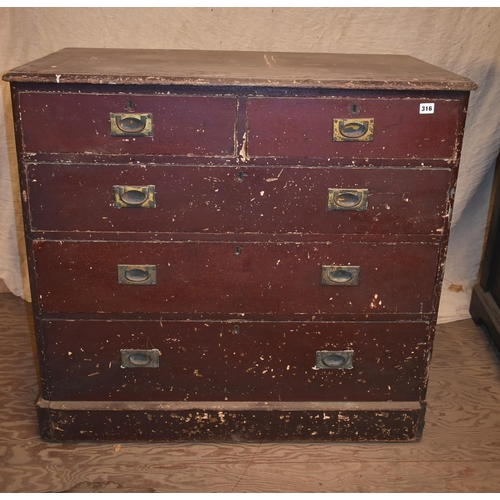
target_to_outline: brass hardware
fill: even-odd
[[[333,141],[373,141],[374,122],[374,118],[368,118],[362,119],[356,118],[358,119],[333,119]]]
[[[345,350],[341,351],[316,351],[316,365],[314,368],[315,370],[324,369],[353,369],[353,359],[354,351],[350,350]]]
[[[120,351],[121,357],[121,368],[159,368],[159,355],[160,353],[158,349],[146,349],[142,350],[130,349],[123,349]]]
[[[118,279],[118,283],[128,285],[156,285],[156,265],[117,265]]]
[[[367,209],[368,193],[368,189],[340,189],[328,188],[328,195],[327,210],[331,211],[336,210],[344,210],[363,211]]]
[[[113,186],[114,194],[114,208],[156,208],[155,197],[155,185],[143,186],[129,186],[118,185]]]
[[[359,284],[360,268],[359,266],[332,266],[322,265],[322,285],[329,285],[354,286]]]
[[[110,113],[111,136],[140,136],[153,137],[153,131],[152,114],[150,113],[146,114],[134,113]]]

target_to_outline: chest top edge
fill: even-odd
[[[475,90],[478,86],[468,79],[410,56],[382,54],[347,54],[184,50],[67,48],[15,68],[3,76],[3,81],[14,82],[143,85],[243,86],[341,89],[408,90],[447,90],[458,91]]]

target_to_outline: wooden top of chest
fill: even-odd
[[[177,50],[67,48],[12,70],[2,77],[9,82],[158,85],[233,86],[259,86],[338,89],[435,90],[467,91],[477,88],[471,80],[409,56],[398,55],[305,53]]]

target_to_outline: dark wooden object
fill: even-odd
[[[90,49],[66,49],[7,73],[3,78],[11,82],[42,391],[37,407],[42,435],[48,440],[253,440],[414,441],[420,437],[424,423],[426,387],[468,97],[475,85],[469,80],[406,56]]]
[[[482,266],[480,274],[480,281],[473,289],[470,308],[471,317],[475,322],[484,324],[497,348],[500,349],[500,154],[497,159],[491,199],[492,201],[492,209],[488,236],[484,251]]]

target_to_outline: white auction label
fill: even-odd
[[[422,103],[420,104],[419,113],[422,114],[433,114],[434,112],[434,108],[435,104],[433,103]]]

